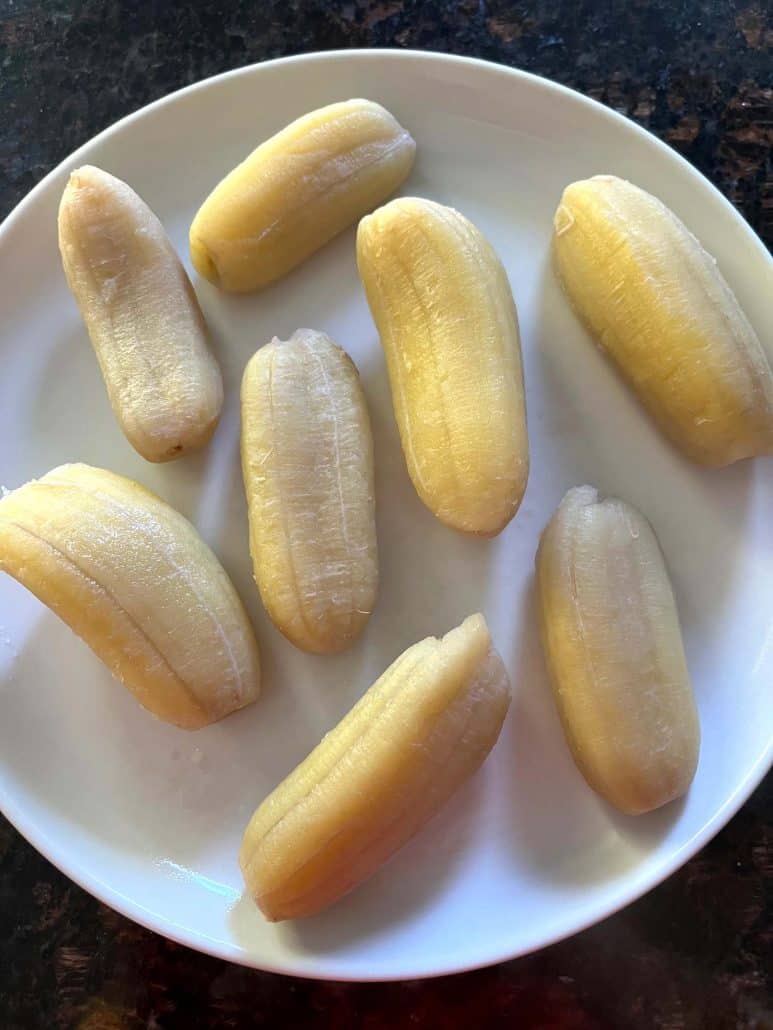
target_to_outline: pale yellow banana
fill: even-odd
[[[431,819],[457,788],[477,770],[497,740],[510,700],[510,685],[502,661],[493,648],[484,618],[475,614],[441,639],[427,638],[403,653],[319,745],[256,810],[245,831],[240,853],[240,863],[247,887],[265,916],[272,921],[312,915],[339,899],[369,876]]]
[[[361,221],[357,236],[357,263],[387,361],[394,408],[409,474],[422,502],[446,525],[468,532],[491,536],[501,531],[517,511],[527,483],[528,449],[523,379],[516,310],[507,276],[496,254],[479,230],[457,211],[425,199],[405,198],[394,200]]]
[[[572,183],[564,192],[554,220],[554,252],[558,272],[572,305],[663,431],[687,456],[705,465],[721,466],[749,456],[773,453],[773,373],[758,338],[713,259],[673,213],[658,200],[625,180],[606,175]]]
[[[224,397],[220,370],[208,347],[206,327],[193,288],[158,218],[126,183],[95,167],[85,165],[72,173],[59,207],[59,244],[67,281],[80,309],[100,365],[115,415],[131,445],[148,461],[163,462],[206,444],[218,423]]]
[[[278,629],[300,649],[319,654],[336,653],[348,647],[365,626],[376,600],[378,571],[374,500],[373,448],[367,407],[356,368],[347,354],[323,333],[301,328],[287,342],[276,339],[256,353],[246,367],[242,385],[242,465],[249,512],[250,541],[255,577],[266,609]]]
[[[285,275],[343,230],[390,195],[409,174],[415,157],[415,144],[409,133],[380,105],[367,100],[354,99],[320,108],[298,119],[258,147],[215,187],[196,215],[189,232],[192,262],[201,275],[226,291],[241,292],[259,289]]]
[[[168,722],[191,730],[206,725],[254,701],[259,691],[259,659],[254,634],[243,607],[225,571],[190,523],[162,500],[130,479],[88,465],[74,464],[57,467],[42,478],[15,489],[0,500],[0,569],[10,574],[46,604],[77,633],[133,693],[141,705]]]
[[[636,814],[652,810],[687,792],[696,768],[700,737],[698,718],[685,658],[675,601],[659,544],[647,520],[627,503],[611,498],[601,500],[593,487],[570,489],[545,530],[537,554],[537,592],[543,644],[558,710],[575,762],[591,787],[625,813]]]

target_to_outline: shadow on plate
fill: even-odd
[[[380,594],[376,616],[379,620],[379,638],[390,643],[390,652],[378,655],[385,666],[409,645],[429,635],[441,636],[475,611],[484,611],[495,547],[490,541],[459,532],[442,524],[420,501],[408,474],[393,411],[385,364],[375,329],[371,329],[372,343],[359,369],[369,404],[374,437],[378,534],[380,558]]]
[[[486,782],[491,769],[484,765],[431,822],[367,881],[327,910],[304,920],[289,921],[278,924],[278,931],[295,950],[313,954],[341,951],[389,933],[401,924],[420,919],[421,915],[448,886],[464,858],[466,849],[473,846],[485,793],[491,787]],[[249,951],[263,916],[245,893],[230,911],[230,928],[235,940]]]
[[[355,227],[346,230],[281,279],[256,292],[239,294],[224,292],[194,273],[193,282],[208,323],[215,334],[229,385],[238,387],[244,367],[255,352],[276,337],[284,341],[298,328],[311,328],[328,333],[349,352],[354,341],[338,337],[332,326],[340,321],[349,304],[362,296],[362,291],[356,267],[355,250]]]
[[[30,463],[29,475],[40,475],[59,464],[67,462],[85,462],[126,475],[157,492],[169,503],[196,522],[199,504],[204,506],[202,533],[214,524],[214,497],[230,502],[241,488],[238,449],[238,397],[227,396],[223,416],[211,444],[174,462],[155,464],[146,461],[136,453],[124,436],[110,406],[104,382],[85,328],[74,314],[70,329],[58,337],[50,349],[36,376],[36,399],[29,409],[33,412],[20,437],[24,447],[35,459]]]
[[[326,712],[316,712],[307,704],[304,719],[293,716],[299,699],[280,682],[254,705],[198,731],[190,732],[165,724],[148,713],[70,630],[43,607],[27,637],[17,647],[17,657],[1,685],[3,718],[0,724],[0,751],[17,796],[28,796],[57,816],[122,850],[146,857],[167,857],[183,865],[192,865],[201,852],[211,849],[214,841],[237,839],[253,808],[317,742],[329,724]],[[274,730],[277,724],[287,727],[281,735]]]
[[[40,475],[59,464],[80,461],[107,467],[115,463],[115,452],[125,453],[129,461],[141,461],[125,438],[113,415],[99,367],[85,327],[74,310],[59,334],[49,342],[47,350],[38,358],[34,385],[29,388],[30,397],[29,418],[18,438],[25,451],[34,457],[34,466],[29,469],[29,475]]]

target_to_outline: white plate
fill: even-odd
[[[164,725],[142,711],[77,638],[9,577],[0,577],[0,794],[3,810],[29,840],[75,881],[129,917],[190,946],[256,967],[318,977],[374,979],[438,975],[515,956],[577,931],[645,892],[691,856],[727,821],[759,781],[771,762],[773,642],[773,480],[770,459],[743,463],[720,472],[700,471],[668,447],[580,329],[556,285],[547,259],[552,215],[565,183],[601,171],[626,176],[664,199],[713,252],[761,336],[773,323],[773,262],[731,205],[671,150],[618,115],[557,85],[501,67],[448,56],[384,51],[317,54],[242,69],[184,90],[122,121],[82,148],[34,189],[0,231],[0,482],[11,488],[63,461],[82,460],[133,476],[189,515],[220,556],[252,612],[262,649],[266,693],[256,706],[194,735]],[[279,285],[255,297],[228,297],[196,281],[225,372],[228,402],[213,445],[199,456],[158,468],[134,454],[114,422],[87,335],[64,281],[56,243],[56,208],[69,170],[88,160],[128,180],[158,213],[185,259],[188,222],[211,186],[258,142],[309,109],[353,95],[384,103],[418,139],[418,162],[404,190],[459,207],[492,239],[510,275],[522,325],[532,462],[529,489],[515,521],[493,542],[465,538],[441,526],[417,500],[404,469],[379,344],[356,273],[351,230]],[[319,739],[396,655],[424,635],[443,632],[474,610],[483,610],[514,682],[514,701],[500,743],[482,771],[424,832],[366,885],[327,913],[304,923],[269,926],[242,896],[236,856],[242,829],[253,808]],[[549,693],[535,631],[531,575],[538,534],[566,488],[589,481],[640,506],[656,527],[673,575],[704,732],[699,769],[686,801],[638,821],[617,816],[589,791],[569,758]],[[382,582],[379,606],[364,637],[346,657],[304,657],[269,625],[251,579],[245,509],[238,462],[238,385],[243,366],[256,347],[301,325],[324,329],[349,350],[360,368],[375,426]]]

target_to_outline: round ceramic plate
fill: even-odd
[[[448,56],[378,51],[317,54],[246,68],[184,90],[133,115],[88,143],[37,186],[0,229],[0,482],[10,489],[62,462],[84,461],[135,477],[184,512],[218,553],[249,607],[261,644],[265,689],[256,706],[190,735],[157,721],[137,705],[80,640],[9,577],[0,577],[0,792],[4,813],[41,852],[87,890],[133,919],[195,948],[256,967],[316,977],[378,979],[439,975],[523,954],[589,925],[651,888],[697,851],[734,813],[770,766],[773,713],[773,468],[769,458],[706,472],[685,461],[663,439],[578,325],[557,285],[548,260],[552,215],[566,183],[603,171],[627,177],[660,197],[697,233],[718,262],[761,335],[773,324],[773,264],[758,239],[714,188],[664,145],[613,112],[555,84],[501,67]],[[392,413],[384,361],[356,271],[352,228],[279,284],[256,296],[228,296],[194,278],[226,378],[226,406],[215,440],[201,455],[156,467],[136,456],[113,419],[91,346],[61,270],[56,238],[56,209],[70,169],[89,161],[127,180],[159,215],[187,264],[188,223],[211,187],[258,143],[307,110],[356,95],[387,105],[418,141],[418,162],[403,190],[458,207],[490,237],[509,274],[520,315],[528,400],[532,476],[515,521],[495,540],[468,539],[443,526],[421,505],[407,477]],[[236,852],[249,814],[405,647],[428,634],[441,634],[477,609],[483,611],[513,680],[514,699],[501,739],[484,767],[424,832],[360,889],[326,913],[304,922],[268,925],[243,893]],[[588,482],[635,503],[655,525],[673,577],[704,732],[699,767],[687,800],[638,820],[617,815],[587,788],[570,759],[549,692],[535,626],[532,567],[539,534],[567,487]],[[381,580],[380,600],[367,631],[347,656],[311,658],[296,651],[270,626],[252,581],[238,452],[240,375],[250,355],[274,335],[285,338],[298,326],[322,329],[347,348],[359,366],[375,429]]]

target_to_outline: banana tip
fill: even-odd
[[[220,279],[220,275],[216,264],[208,248],[199,237],[190,234],[190,251],[192,263],[197,271],[207,280],[217,286],[221,286]]]

